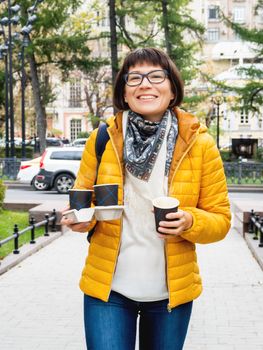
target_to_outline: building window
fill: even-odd
[[[70,121],[70,135],[71,141],[75,140],[78,136],[82,129],[81,128],[81,119],[73,119],[71,120]]]
[[[249,122],[249,117],[247,111],[243,110],[242,109],[240,116],[240,124],[248,124]]]
[[[245,23],[245,8],[243,7],[236,7],[234,8],[233,9],[233,21],[236,23]]]
[[[79,79],[74,79],[70,81],[70,92],[69,107],[72,108],[76,108],[81,107],[81,80]]]
[[[209,28],[207,31],[207,41],[212,42],[214,42],[219,41],[220,37],[220,33],[219,28]]]
[[[208,17],[209,21],[214,21],[219,19],[219,7],[217,6],[209,6],[208,9]]]

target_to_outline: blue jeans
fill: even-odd
[[[104,302],[98,299],[84,295],[84,316],[87,350],[135,350],[136,331],[137,317],[140,316],[139,323],[139,340],[140,350],[182,350],[191,314],[192,306],[192,301],[172,309],[170,313],[167,310],[168,300],[157,301],[153,302],[137,302],[127,298],[116,292],[111,292],[110,297],[108,302]]]

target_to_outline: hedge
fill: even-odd
[[[34,157],[34,148],[30,146],[27,146],[25,150],[26,150],[26,158],[31,159]],[[20,146],[16,146],[15,149],[15,157],[21,159],[22,157],[22,147]],[[0,158],[5,158],[5,147],[0,147]]]

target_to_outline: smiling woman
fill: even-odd
[[[89,251],[80,281],[80,287],[84,294],[84,316],[87,348],[97,350],[125,349],[134,350],[135,346],[137,318],[139,318],[139,339],[140,349],[150,349],[181,350],[185,340],[193,302],[202,292],[202,287],[195,249],[195,243],[211,243],[224,238],[230,227],[230,213],[227,189],[221,158],[213,140],[195,116],[178,108],[183,98],[183,83],[175,65],[165,53],[155,48],[142,48],[130,52],[125,59],[116,79],[113,98],[115,107],[121,111],[107,121],[109,138],[98,167],[96,153],[98,130],[94,130],[87,141],[74,187],[78,189],[92,189],[94,185],[118,184],[118,207],[124,205],[122,218],[115,220],[93,220],[74,224],[70,219],[62,218],[62,223],[79,232],[93,231],[89,247]],[[168,212],[163,220],[158,220],[155,227],[155,218],[152,211],[152,201],[159,197],[172,198],[175,203],[181,202],[179,208],[164,207]],[[97,202],[94,197],[92,207]]]

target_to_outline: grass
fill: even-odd
[[[254,180],[250,178],[246,177],[241,179],[241,184],[246,185],[261,185],[263,184],[263,180],[262,178],[254,179]],[[227,177],[227,183],[230,184],[238,184],[239,179],[236,177]]]
[[[29,226],[29,219],[28,212],[18,211],[2,210],[0,213],[0,241],[12,235],[14,228],[14,224],[18,224],[18,229],[21,230]],[[2,259],[14,250],[14,239],[3,245],[0,249],[0,259]],[[31,239],[31,232],[30,230],[19,237],[19,247],[26,243],[29,243]],[[35,237],[38,237],[44,234],[44,228],[42,227],[35,230]]]

